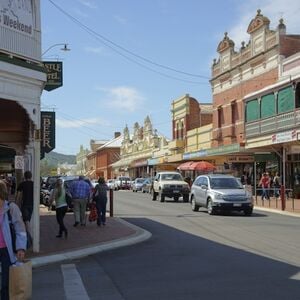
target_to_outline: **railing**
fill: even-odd
[[[285,210],[289,211],[299,211],[300,213],[300,199],[295,199],[294,190],[292,189],[284,189],[276,187],[272,187],[270,188],[266,188],[267,195],[268,195],[267,199],[262,200],[264,199],[261,198],[263,189],[261,188],[256,188],[256,192],[254,194],[255,204],[263,207],[267,205],[270,208]],[[283,190],[283,194],[282,196],[282,192]]]
[[[279,131],[280,130],[284,130],[293,128],[299,124],[300,120],[300,111],[299,109],[292,112],[285,113],[265,119],[260,120],[245,124],[245,128],[246,138],[274,132],[275,133]]]

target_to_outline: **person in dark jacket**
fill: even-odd
[[[104,227],[106,223],[106,214],[107,196],[107,192],[109,189],[103,177],[99,177],[98,182],[98,183],[95,188],[93,195],[93,202],[97,203],[96,204],[97,212],[98,215],[97,224],[99,226],[103,225]]]

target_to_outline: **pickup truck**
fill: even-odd
[[[176,203],[182,195],[184,202],[188,202],[189,198],[190,188],[187,182],[185,182],[181,174],[177,172],[173,171],[165,171],[163,172],[158,172],[155,177],[153,182],[152,199],[154,202],[159,196],[161,202],[165,202],[165,197],[173,198]]]

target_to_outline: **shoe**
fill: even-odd
[[[75,222],[73,226],[76,227],[79,225],[79,222]]]
[[[107,225],[105,224],[107,223],[102,223],[103,226]]]
[[[82,224],[80,225],[82,226],[86,226],[86,224],[84,223]]]
[[[61,238],[62,236],[62,234],[60,234],[56,235],[57,238]]]

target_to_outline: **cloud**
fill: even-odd
[[[84,49],[86,52],[100,55],[107,54],[106,49],[103,47],[88,47],[90,46],[84,48]]]
[[[98,118],[93,118],[78,120],[73,120],[59,119],[60,118],[56,119],[56,125],[61,128],[73,128],[88,127],[91,125],[102,125],[106,122]]]
[[[86,0],[78,0],[78,2],[79,2],[83,5],[91,9],[95,9],[97,8],[96,4],[92,1]]]
[[[261,13],[265,16],[270,19],[270,28],[275,29],[279,23],[279,19],[283,17],[284,22],[287,27],[287,33],[297,33],[299,30],[300,20],[299,22],[300,6],[300,2],[293,0],[260,0],[262,1],[255,0],[251,0],[243,3],[239,8],[239,17],[236,23],[233,27],[228,30],[230,38],[234,41],[237,48],[239,48],[242,41],[248,42],[249,38],[249,34],[247,32],[247,27],[255,16],[257,11],[257,9],[261,9]]]
[[[113,17],[116,21],[122,25],[126,25],[128,23],[127,19],[124,18],[118,15],[114,15]]]
[[[96,88],[106,93],[107,98],[104,102],[110,107],[117,109],[121,111],[127,111],[133,112],[137,110],[142,107],[142,105],[145,99],[144,98],[135,88],[123,86],[118,86],[120,87],[109,88],[111,89],[103,88]]]

